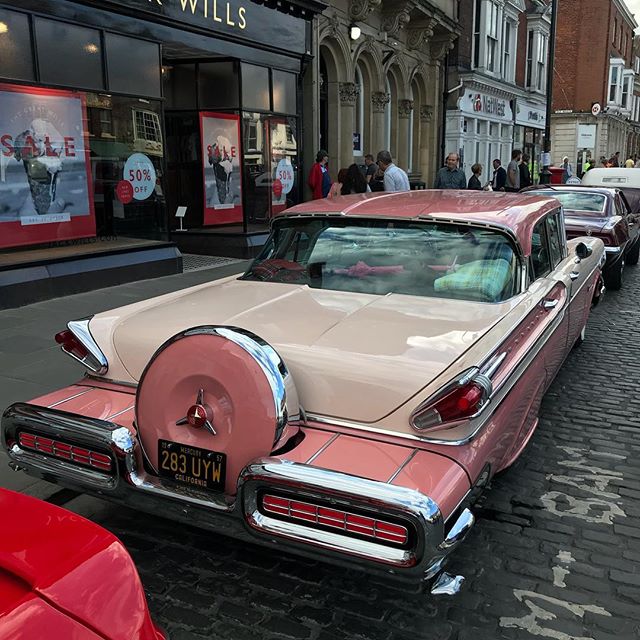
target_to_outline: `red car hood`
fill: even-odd
[[[12,625],[18,624],[30,612],[40,620],[60,623],[65,618],[73,618],[68,621],[70,633],[56,636],[68,638],[91,638],[87,628],[97,637],[115,640],[159,640],[164,637],[154,627],[149,615],[143,590],[134,564],[120,541],[106,530],[75,514],[27,496],[0,489],[0,638],[11,637]],[[22,630],[21,638],[38,638],[51,637],[50,633],[39,634],[35,627],[32,634],[30,621]],[[82,637],[71,631],[77,627],[83,632]]]

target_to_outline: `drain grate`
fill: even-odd
[[[218,267],[241,262],[241,260],[233,258],[225,257],[203,255],[191,254],[183,254],[183,272],[188,272],[197,271],[214,267]]]

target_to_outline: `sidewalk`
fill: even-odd
[[[248,262],[240,261],[234,263],[206,268],[201,268],[181,274],[136,282],[50,300],[0,312],[0,412],[13,402],[25,401],[75,382],[83,376],[84,368],[67,355],[63,354],[54,340],[54,335],[65,328],[67,321],[82,318],[107,310],[210,281],[244,271]],[[25,474],[12,472],[8,466],[6,456],[2,453],[0,457],[0,486],[45,498],[56,492],[60,487],[29,477]]]

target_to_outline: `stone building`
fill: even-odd
[[[389,149],[397,164],[406,170],[414,180],[431,181],[439,164],[439,127],[441,122],[444,70],[443,63],[457,36],[457,2],[450,0],[332,0],[331,5],[316,21],[315,47],[311,73],[306,73],[304,84],[305,104],[317,105],[316,114],[305,113],[304,164],[309,167],[318,148],[326,148],[329,153],[331,172],[334,179],[339,168],[355,163],[362,164],[366,153],[374,154],[383,149]]]
[[[633,32],[638,25],[623,0],[562,0],[558,5],[558,13],[552,117],[551,121],[552,161],[558,165],[566,154],[579,170],[585,157],[592,156],[597,162],[601,156],[610,157],[617,151],[625,158],[639,151],[633,121],[635,76],[633,46]]]
[[[478,161],[483,165],[483,182],[491,177],[491,162],[498,157],[504,164],[509,161],[514,148],[520,148],[531,157],[534,179],[536,178],[546,119],[546,91],[548,68],[548,49],[551,20],[549,0],[460,0],[460,24],[461,34],[449,59],[448,80],[444,91],[448,94],[445,145],[446,151],[458,152],[467,177],[471,176],[471,166]]]

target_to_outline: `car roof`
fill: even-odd
[[[589,183],[589,186],[596,185],[603,185],[607,184],[611,186],[640,188],[640,168],[613,167],[609,168],[601,167],[596,167],[586,172],[582,178],[583,182]]]
[[[281,213],[277,217],[305,215],[339,215],[343,216],[406,219],[430,219],[488,224],[507,230],[517,240],[525,256],[530,254],[531,246],[531,232],[538,220],[559,206],[552,196],[547,197],[515,193],[453,190],[416,190],[407,192],[391,193],[369,193],[314,200],[293,207]]]
[[[566,185],[539,185],[530,188],[526,191],[531,191],[535,192],[540,191],[576,191],[604,195],[608,197],[613,197],[620,189],[616,187],[593,186],[577,185]]]

